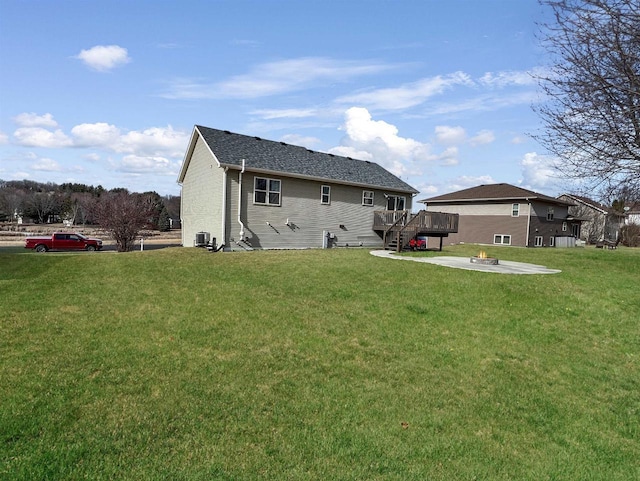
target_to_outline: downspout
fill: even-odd
[[[244,225],[241,219],[242,197],[242,177],[245,170],[245,159],[242,159],[242,168],[239,174],[238,189],[238,222],[240,225],[240,241],[244,241],[245,235]]]
[[[226,213],[227,203],[226,199],[227,193],[227,179],[228,167],[225,167],[223,173],[222,203],[222,245],[226,245]]]
[[[527,197],[526,202],[527,200],[528,204],[527,227],[526,232],[525,247],[529,247],[530,226],[531,216],[531,203]]]

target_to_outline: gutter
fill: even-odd
[[[222,245],[226,245],[226,211],[227,203],[226,199],[227,195],[227,177],[228,167],[225,167],[223,172],[222,205]]]
[[[529,247],[530,226],[531,216],[531,203],[528,198],[524,200],[528,201],[528,208],[527,225],[525,243],[525,247]]]
[[[242,197],[242,177],[245,170],[245,160],[243,157],[242,162],[242,168],[239,173],[238,188],[238,210],[237,214],[238,218],[238,222],[240,225],[240,231],[239,233],[240,237],[240,241],[244,241],[245,237],[245,233],[244,224],[241,219]]]

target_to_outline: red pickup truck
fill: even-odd
[[[94,251],[102,249],[103,244],[101,239],[88,238],[78,233],[55,233],[48,237],[27,237],[25,240],[25,249],[33,249],[37,252],[45,252],[49,250],[79,250]]]

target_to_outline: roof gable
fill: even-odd
[[[482,185],[417,201],[424,203],[470,203],[484,201],[532,200],[536,200],[554,204],[567,205],[573,205],[573,203],[565,201],[506,183]]]
[[[217,161],[219,165],[240,170],[244,160],[245,170],[307,178],[337,183],[341,183],[380,188],[409,193],[418,193],[418,191],[376,163],[314,151],[298,146],[196,125],[180,174],[178,182],[183,181],[197,136],[201,137]]]
[[[569,199],[575,203],[584,205],[590,208],[606,214],[611,209],[604,205],[589,198],[582,196],[571,194],[565,193],[558,197],[562,198],[565,197]]]

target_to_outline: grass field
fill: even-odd
[[[363,249],[320,250],[209,254],[206,250],[174,248],[146,252],[40,255],[17,249],[0,254],[0,479],[23,480],[85,479],[180,480],[640,480],[640,250],[488,248],[487,253],[505,260],[529,262],[563,270],[560,274],[527,276],[491,274],[376,258]],[[476,255],[477,246],[447,247],[442,255]]]

